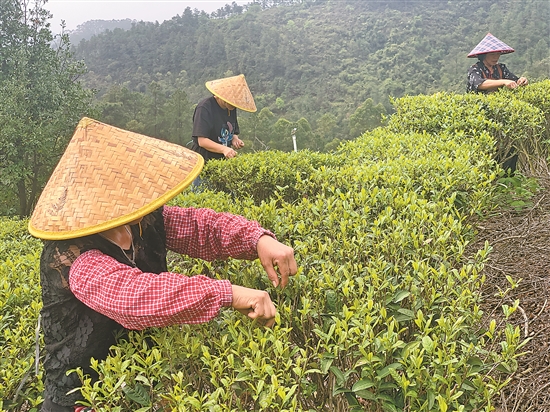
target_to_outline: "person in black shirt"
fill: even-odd
[[[214,95],[200,101],[196,107],[193,116],[193,144],[192,149],[203,156],[205,163],[212,159],[230,159],[237,155],[236,151],[244,146],[244,142],[239,137],[240,132],[237,117],[237,108],[250,112],[256,112],[256,108],[254,100],[243,74],[236,76],[206,82],[206,87]]]

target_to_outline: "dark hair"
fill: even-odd
[[[486,53],[482,54],[477,55],[477,57],[479,61],[483,62],[486,56]]]

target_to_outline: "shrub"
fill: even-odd
[[[468,136],[477,137],[483,132],[489,133],[495,141],[494,155],[498,162],[503,163],[515,154],[519,155],[519,168],[527,173],[538,174],[547,171],[546,159],[548,155],[547,147],[540,142],[545,130],[545,121],[543,113],[539,108],[517,98],[513,91],[502,90],[489,95],[477,94],[462,95],[447,93],[437,93],[432,96],[420,96],[408,97],[392,100],[397,112],[388,120],[388,129],[398,132],[412,131],[436,134],[447,131],[451,133],[462,132]]]
[[[0,358],[0,406],[5,410],[15,410],[22,405],[34,406],[40,403],[43,386],[41,380],[41,370],[35,370],[36,351],[36,331],[41,303],[39,283],[39,259],[41,251],[41,242],[31,237],[27,231],[27,222],[14,219],[0,218],[0,347],[2,351]]]
[[[341,163],[342,159],[328,154],[323,154],[306,151],[287,153],[275,151],[269,151],[241,156],[237,159],[212,161],[208,163],[202,175],[206,181],[204,185],[213,191],[221,191],[232,194],[236,198],[251,197],[256,204],[275,198],[279,193],[282,201],[291,202],[300,197],[299,193],[294,189],[297,179],[315,174],[319,167],[328,165]]]
[[[471,255],[465,251],[476,234],[468,218],[489,212],[502,196],[495,183],[501,174],[492,158],[512,144],[537,160],[543,151],[541,141],[542,109],[502,92],[489,96],[440,94],[395,100],[397,111],[387,126],[362,135],[359,139],[342,144],[334,154],[264,152],[207,164],[204,174],[208,184],[199,191],[186,191],[171,202],[181,206],[205,207],[241,214],[260,223],[294,248],[299,270],[285,290],[272,288],[259,262],[234,260],[207,262],[169,254],[169,269],[184,274],[200,273],[268,291],[279,309],[274,329],[264,329],[231,310],[223,310],[217,319],[205,325],[186,325],[130,333],[127,340],[120,340],[106,360],[90,362],[101,378],[93,383],[78,369],[86,402],[98,411],[245,411],[411,411],[493,411],[492,401],[516,368],[522,345],[519,329],[508,324],[500,330],[494,321],[481,328],[480,287],[484,281],[483,267],[492,248],[488,244]],[[0,231],[0,288],[2,348],[7,351],[0,372],[0,395],[5,409],[25,411],[40,402],[41,374],[24,379],[33,364],[34,327],[39,311],[38,264],[40,243],[27,235],[22,222],[6,220]],[[519,302],[501,309],[510,317]],[[537,163],[522,163],[536,170]]]
[[[523,87],[516,89],[517,92],[515,97],[520,100],[524,101],[541,110],[545,117],[545,134],[546,144],[550,143],[550,97],[548,92],[550,89],[550,80],[547,79],[536,83],[531,84],[526,87]]]
[[[340,148],[337,161],[295,181],[296,198],[290,203],[273,197],[258,203],[251,196],[243,199],[220,192],[185,193],[173,202],[183,206],[205,206],[239,213],[259,221],[294,246],[300,271],[284,291],[272,289],[259,263],[231,260],[223,262],[173,261],[178,270],[199,271],[240,284],[268,290],[279,309],[277,325],[272,331],[260,328],[228,310],[208,325],[178,327],[131,335],[131,342],[122,342],[107,361],[93,364],[103,379],[93,385],[84,378],[83,392],[91,405],[101,410],[163,407],[172,410],[264,410],[268,411],[345,410],[491,410],[491,399],[506,382],[506,376],[494,370],[514,371],[516,351],[521,345],[519,331],[491,331],[491,335],[476,332],[481,318],[478,289],[483,281],[482,268],[490,249],[489,245],[475,256],[464,256],[466,246],[474,236],[464,217],[487,208],[496,175],[491,157],[482,149],[490,148],[493,140],[485,133],[476,139],[459,133],[454,142],[450,133],[431,136],[425,133],[391,133],[380,129]],[[284,169],[289,157],[271,155],[272,169]],[[141,349],[148,338],[157,343],[152,350]],[[268,185],[278,186],[280,175],[273,174]],[[496,349],[502,341],[506,351]]]

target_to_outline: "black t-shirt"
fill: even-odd
[[[236,109],[229,111],[220,107],[213,96],[200,101],[195,109],[193,117],[193,150],[202,155],[206,162],[211,159],[220,159],[224,158],[224,154],[211,152],[203,148],[198,145],[198,137],[206,137],[213,141],[230,147],[232,138],[234,134],[239,135],[239,128],[237,118]]]

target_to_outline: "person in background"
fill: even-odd
[[[212,159],[230,159],[237,155],[236,151],[244,146],[244,142],[239,137],[240,132],[237,117],[237,108],[249,112],[255,112],[257,109],[251,92],[243,74],[206,82],[206,87],[213,95],[200,101],[196,107],[193,116],[193,144],[192,149],[204,157],[205,163]]]
[[[482,40],[468,55],[469,58],[478,57],[478,62],[474,64],[468,69],[467,92],[491,93],[502,87],[513,89],[519,86],[523,86],[528,84],[528,80],[524,77],[519,77],[509,71],[505,65],[498,62],[501,55],[514,52],[514,49],[510,47],[495,37],[489,32]]]
[[[84,118],[80,122],[65,152],[45,187],[29,222],[29,233],[44,241],[40,265],[42,296],[41,324],[46,350],[43,412],[78,412],[89,409],[76,405],[83,400],[79,391],[73,391],[81,385],[76,373],[66,372],[79,367],[95,381],[98,377],[90,365],[90,358],[102,360],[108,356],[110,347],[130,330],[207,322],[217,316],[223,307],[230,307],[268,327],[274,324],[276,309],[267,292],[232,284],[227,280],[220,280],[193,273],[179,274],[168,271],[166,258],[167,250],[206,260],[235,258],[252,260],[258,258],[274,287],[285,287],[297,270],[293,249],[277,241],[274,233],[243,217],[202,208],[183,208],[164,204],[187,188],[205,164],[200,155],[183,147]]]

